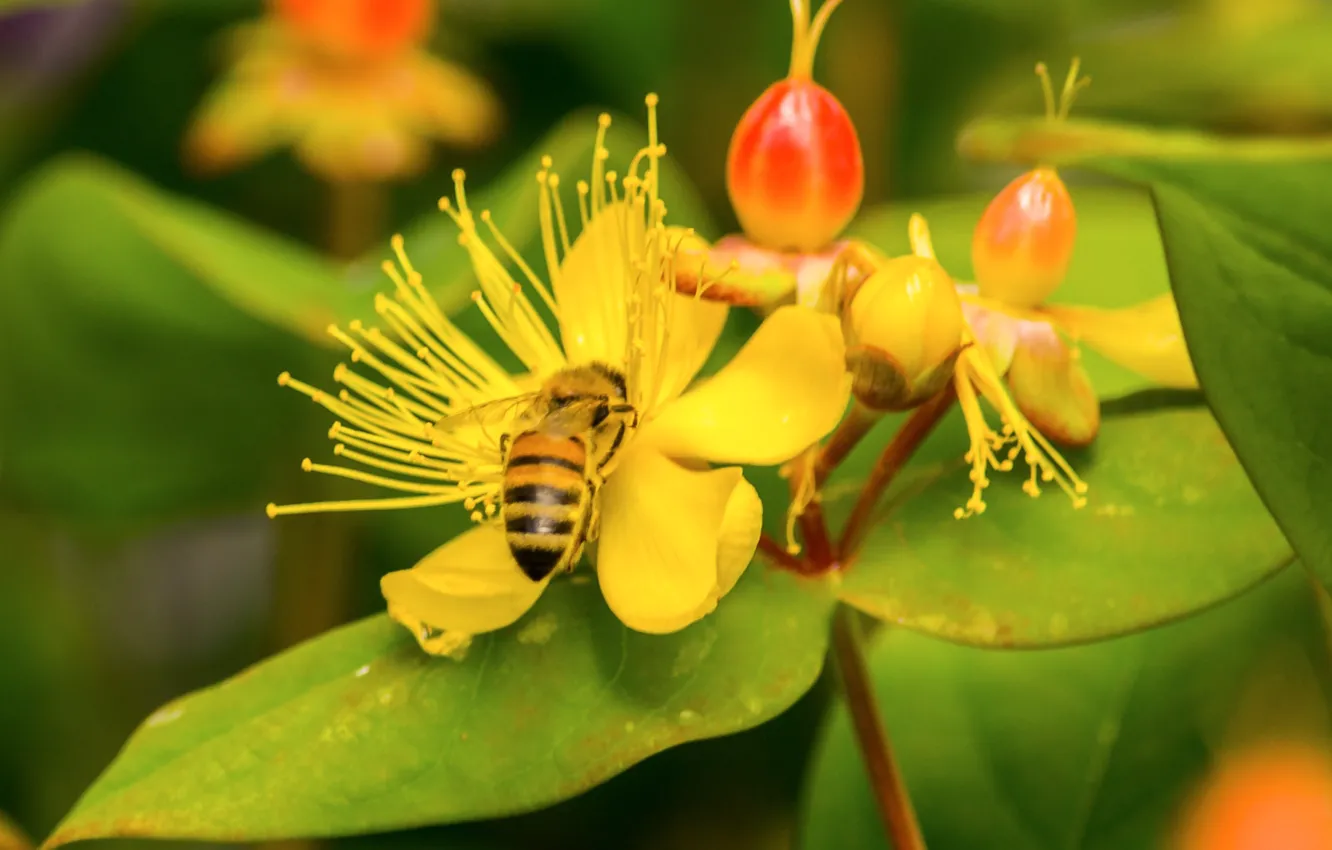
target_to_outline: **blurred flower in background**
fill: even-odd
[[[1323,748],[1307,745],[1269,744],[1236,751],[1223,760],[1200,790],[1186,816],[1178,845],[1180,850],[1322,850],[1332,845],[1332,758]]]
[[[0,116],[5,115],[4,110],[36,98],[67,81],[86,67],[115,33],[126,16],[125,0],[93,0],[86,3],[24,9],[7,14],[0,13]]]
[[[266,17],[240,26],[230,35],[230,69],[204,101],[186,138],[186,158],[191,167],[205,173],[227,170],[289,144],[305,167],[324,179],[337,182],[377,182],[418,173],[426,164],[431,139],[466,148],[481,146],[496,137],[501,109],[489,85],[465,69],[427,53],[421,46],[437,22],[434,0],[270,0]]]

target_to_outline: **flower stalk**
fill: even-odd
[[[952,384],[915,410],[887,445],[874,465],[844,526],[837,549],[843,559],[847,559],[859,545],[881,496],[910,458],[951,408],[957,397]]]
[[[382,238],[388,205],[387,189],[383,183],[374,181],[352,181],[332,180],[327,183],[328,195],[327,248],[332,258],[338,261],[349,262],[359,257]]]
[[[857,741],[886,834],[894,850],[925,850],[925,844],[915,813],[883,723],[865,658],[858,612],[848,606],[839,605],[833,619],[830,653],[837,670]]]
[[[849,455],[880,419],[881,415],[856,403],[824,446],[815,465],[815,482],[817,486],[822,486],[830,475]]]

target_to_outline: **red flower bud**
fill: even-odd
[[[423,39],[433,24],[434,0],[269,0],[278,17],[294,31],[317,48],[339,58],[361,60],[372,59],[396,52]]]
[[[852,218],[860,205],[864,186],[863,158],[857,132],[845,109],[835,96],[811,79],[814,55],[826,21],[840,0],[827,0],[811,23],[805,0],[792,0],[795,26],[791,68],[787,78],[771,85],[744,113],[730,141],[727,166],[728,192],[742,228],[753,243],[775,250],[816,251],[831,243]]]

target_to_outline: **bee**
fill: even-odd
[[[596,525],[596,496],[606,468],[621,446],[627,431],[637,425],[637,412],[628,400],[625,379],[620,371],[603,363],[595,362],[566,368],[549,377],[537,392],[491,404],[508,408],[527,406],[513,421],[526,424],[500,436],[499,443],[503,459],[500,511],[509,550],[518,566],[532,581],[540,581],[558,570],[570,570],[575,565]],[[484,414],[485,405],[442,419],[435,428],[447,430],[451,422]]]

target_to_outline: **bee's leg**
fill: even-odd
[[[597,497],[602,480],[600,475],[593,474],[588,477],[587,485],[588,493],[588,502],[581,534],[584,540],[588,542],[595,542],[599,535],[599,501]]]
[[[498,442],[501,457],[507,456],[509,446],[511,438],[510,433],[505,433],[500,435]]]
[[[621,445],[625,436],[628,427],[624,422],[620,422],[610,443],[604,450],[598,449],[598,454],[601,456],[596,465],[596,470],[598,474],[607,466],[614,457]]]
[[[623,417],[628,428],[636,428],[639,421],[639,415],[637,410],[632,404],[626,403],[621,403],[610,406],[610,412]]]

